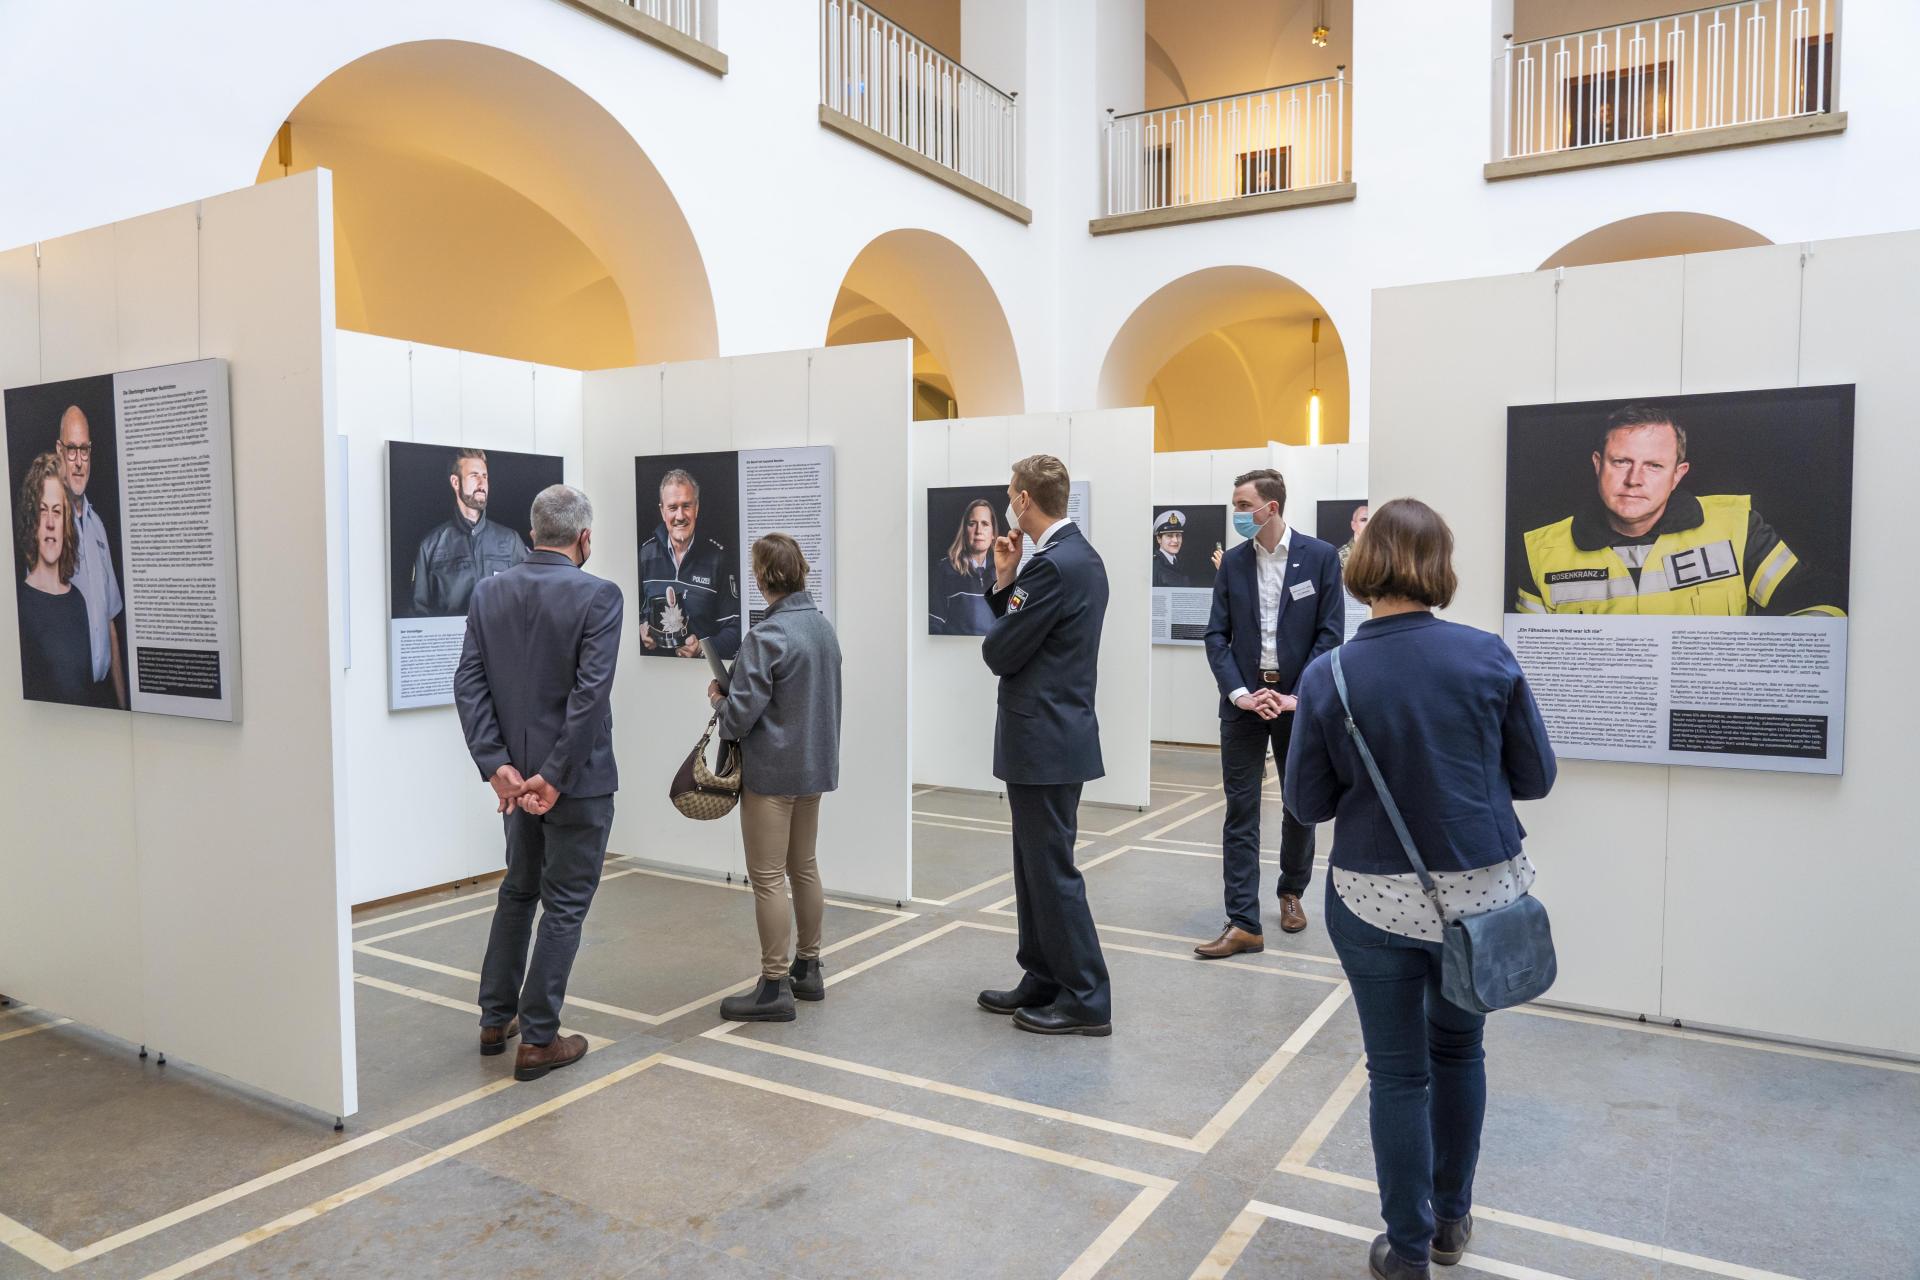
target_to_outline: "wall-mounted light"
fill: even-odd
[[[1311,339],[1313,358],[1313,384],[1309,393],[1308,410],[1309,446],[1319,446],[1321,442],[1321,394],[1317,384],[1317,355],[1320,332],[1320,319],[1316,316],[1311,323]]]
[[[1311,42],[1314,47],[1321,48],[1327,47],[1331,31],[1327,19],[1327,0],[1317,0],[1315,24],[1312,30]]]

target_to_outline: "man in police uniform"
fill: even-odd
[[[465,616],[475,585],[481,580],[523,563],[529,553],[518,532],[486,519],[489,490],[489,470],[485,452],[475,449],[462,449],[451,455],[448,480],[457,504],[454,516],[428,533],[418,545],[412,577],[414,615],[420,617]]]
[[[639,630],[643,655],[691,658],[702,657],[702,637],[712,643],[719,658],[730,660],[736,655],[740,638],[740,605],[737,568],[726,547],[717,539],[696,537],[700,486],[687,471],[675,468],[662,477],[659,488],[660,525],[640,549],[639,566],[642,597],[642,618]]]
[[[1750,614],[1843,616],[1822,582],[1753,508],[1749,495],[1696,495],[1679,487],[1689,471],[1686,432],[1670,412],[1656,405],[1632,404],[1611,413],[1592,457],[1598,500],[1594,507],[1524,534],[1516,612],[1736,616]]]
[[[994,619],[981,646],[984,660],[999,679],[993,772],[1004,783],[1010,809],[1021,981],[1012,989],[981,991],[977,1003],[989,1012],[1012,1015],[1016,1028],[1041,1034],[1103,1036],[1111,1035],[1110,981],[1074,855],[1081,786],[1104,774],[1095,707],[1098,655],[1108,591],[1103,562],[1068,518],[1069,476],[1061,461],[1037,454],[1015,464],[1008,488],[1010,533],[994,540],[995,585],[987,600]],[[1023,534],[1037,546],[1024,569],[1020,565]]]
[[[1155,521],[1152,587],[1157,588],[1187,588],[1191,586],[1190,578],[1178,567],[1178,559],[1183,546],[1186,517],[1181,510],[1168,510]]]

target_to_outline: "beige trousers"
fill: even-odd
[[[820,796],[776,796],[743,790],[740,810],[747,869],[755,900],[756,920],[762,953],[762,975],[767,978],[785,978],[789,971],[788,949],[796,921],[798,938],[795,959],[816,959],[820,955],[824,898],[815,858]],[[793,907],[790,914],[783,886],[790,883]]]

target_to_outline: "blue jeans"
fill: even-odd
[[[1359,919],[1341,900],[1329,874],[1326,893],[1326,927],[1350,983],[1361,1026],[1371,1084],[1370,1128],[1382,1209],[1392,1250],[1409,1263],[1427,1263],[1436,1218],[1454,1222],[1469,1213],[1486,1103],[1484,1016],[1458,1008],[1441,995],[1441,945],[1390,933]]]

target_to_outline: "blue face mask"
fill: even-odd
[[[1242,538],[1250,540],[1254,539],[1262,526],[1261,522],[1256,521],[1253,513],[1244,511],[1235,511],[1233,515],[1233,525],[1235,530]]]

